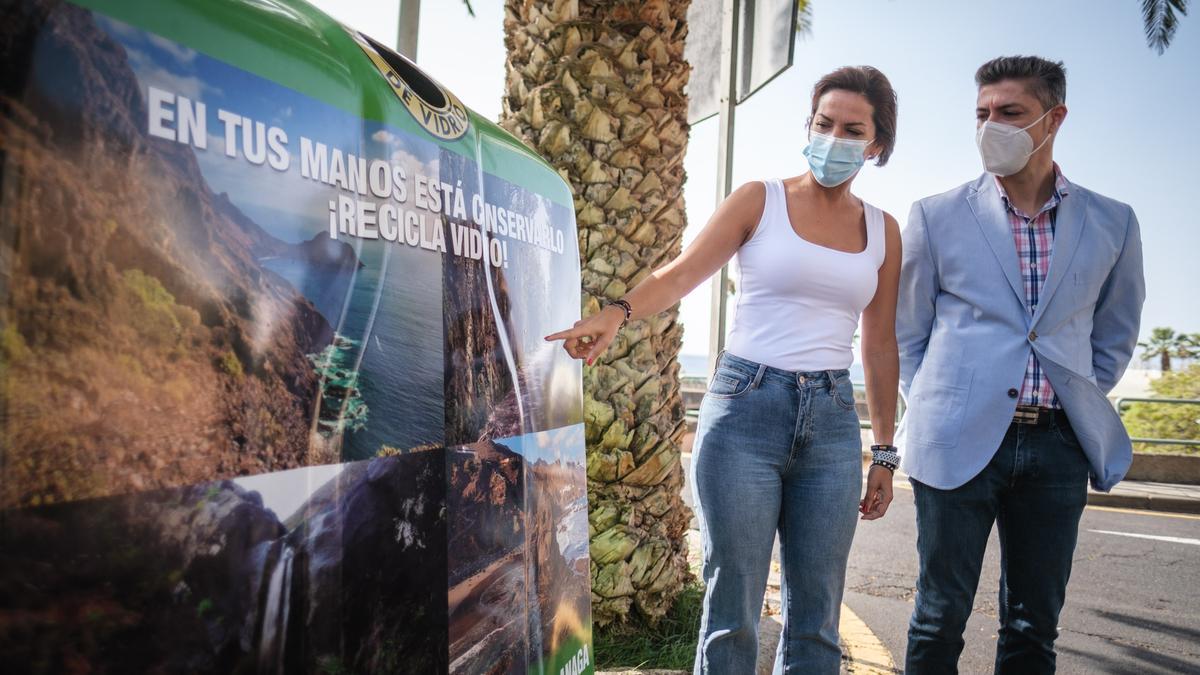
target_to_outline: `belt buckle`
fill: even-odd
[[[1027,425],[1037,425],[1042,422],[1043,408],[1032,406],[1017,406],[1013,419],[1013,423]]]

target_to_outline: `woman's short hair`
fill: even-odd
[[[873,120],[876,130],[875,143],[882,149],[876,161],[877,166],[885,165],[894,149],[896,137],[897,109],[897,96],[888,79],[882,72],[872,66],[851,66],[838,69],[822,77],[813,88],[811,116],[815,116],[820,99],[829,91],[842,90],[862,95],[873,106]]]

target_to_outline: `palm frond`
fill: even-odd
[[[1178,26],[1177,12],[1179,16],[1186,16],[1188,0],[1142,0],[1142,13],[1146,38],[1148,46],[1162,55],[1169,46],[1174,36]]]
[[[807,37],[812,34],[813,14],[813,9],[811,0],[797,0],[796,25],[795,31],[798,37]]]

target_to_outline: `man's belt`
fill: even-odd
[[[1016,408],[1013,419],[1013,424],[1036,426],[1047,426],[1057,418],[1065,419],[1065,414],[1062,410],[1035,406],[1018,405]]]

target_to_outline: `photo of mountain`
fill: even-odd
[[[181,146],[150,143],[140,121],[146,117],[139,86],[125,56],[85,10],[56,3],[24,3],[3,26],[3,134],[5,149],[2,248],[11,265],[5,301],[0,307],[5,353],[1,405],[12,424],[6,426],[6,477],[0,490],[0,506],[32,505],[198,482],[207,479],[303,465],[331,459],[309,445],[309,413],[314,403],[315,375],[305,356],[320,349],[333,336],[329,323],[284,281],[264,271],[255,258],[283,246],[208,187],[192,152]]]

